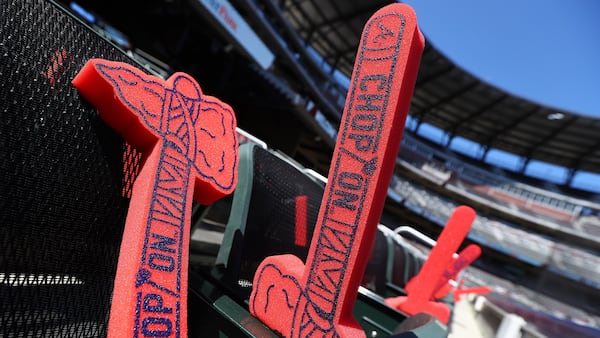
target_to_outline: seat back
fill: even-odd
[[[291,253],[305,260],[307,255],[324,188],[323,184],[311,178],[292,162],[273,151],[260,147],[253,143],[246,143],[239,148],[240,161],[239,166],[238,185],[234,193],[231,211],[221,246],[216,260],[217,270],[223,273],[224,281],[241,297],[246,300],[250,294],[254,273],[260,263],[265,257],[276,254]]]
[[[135,64],[127,55],[52,2],[11,0],[3,2],[0,20],[0,218],[0,337],[23,336],[105,336],[107,322],[119,249],[129,200],[127,196],[136,173],[138,154],[126,148],[120,136],[101,121],[95,109],[81,98],[70,82],[88,59],[100,57]]]

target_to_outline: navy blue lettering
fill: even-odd
[[[375,129],[377,124],[377,116],[369,114],[357,114],[353,116],[352,121],[352,128],[355,130],[359,130],[370,131]]]
[[[362,184],[363,180],[361,175],[356,173],[347,172],[343,172],[339,174],[338,181],[338,185],[344,188],[352,190],[359,190],[362,186]]]
[[[363,135],[351,133],[348,138],[355,140],[355,148],[360,151],[369,151],[371,148],[374,140],[374,136],[372,135]]]
[[[377,91],[382,91],[385,87],[385,86],[387,79],[385,75],[381,74],[371,74],[365,76],[361,78],[360,85],[360,89],[365,92],[368,88],[367,84],[369,80],[370,81],[379,81],[377,88],[376,86]]]
[[[356,110],[363,111],[377,111],[381,109],[380,105],[377,105],[373,104],[373,101],[380,101],[384,98],[382,94],[360,94],[357,96],[357,100],[365,101],[365,103],[361,105],[356,105]]]
[[[172,257],[156,253],[151,253],[149,256],[148,263],[149,267],[155,270],[173,272],[175,263]]]
[[[143,309],[145,312],[164,313],[172,313],[172,308],[163,306],[163,299],[161,295],[157,294],[148,294],[144,296],[143,305]]]
[[[175,248],[169,247],[172,245],[176,244],[176,239],[165,236],[159,234],[153,233],[151,238],[158,239],[158,241],[150,243],[150,248],[151,248],[165,252],[173,253],[176,252]]]
[[[358,199],[358,195],[340,190],[335,190],[334,194],[341,197],[342,198],[335,199],[333,200],[333,204],[353,211],[356,209],[356,206],[349,203],[357,201]]]
[[[147,337],[166,337],[172,335],[172,324],[169,318],[148,317],[143,319],[142,324],[142,334]]]

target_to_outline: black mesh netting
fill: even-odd
[[[323,193],[323,187],[309,178],[302,172],[261,148],[254,147],[253,186],[246,227],[246,245],[250,247],[246,255],[252,255],[261,260],[267,256],[282,253],[291,253],[305,260],[316,222]],[[306,219],[307,231],[303,232],[308,237],[301,240],[297,236],[295,217],[296,213],[296,197],[306,196],[307,200]],[[295,245],[300,240],[306,245]],[[252,268],[252,276],[258,264]]]
[[[314,181],[302,172],[266,150],[259,147],[253,147],[253,180],[244,235],[235,239],[230,252],[228,269],[226,273],[235,291],[244,299],[248,298],[250,291],[247,282],[251,282],[258,266],[266,256],[287,253],[294,254],[302,260],[306,260],[324,190],[322,185]],[[306,198],[306,231],[298,232],[296,228],[296,197]]]
[[[114,276],[128,200],[126,196],[130,179],[124,180],[124,163],[135,164],[129,158],[138,156],[130,151],[125,153],[122,139],[99,119],[93,107],[82,101],[70,81],[89,58],[98,57],[120,61],[128,61],[124,55],[51,3],[40,1],[2,1],[0,19],[0,337],[105,336]]]

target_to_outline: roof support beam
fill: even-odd
[[[577,119],[574,115],[569,115],[569,120],[563,122],[549,134],[541,139],[530,147],[525,156],[530,157],[539,149],[545,144],[552,139],[562,131],[564,130],[574,123]]]
[[[307,71],[306,65],[302,64],[290,50],[288,45],[283,42],[280,35],[272,26],[262,14],[264,12],[251,0],[239,0],[238,2],[245,10],[253,21],[266,33],[265,36],[270,46],[277,50],[277,54],[283,57],[285,61],[299,79],[300,82],[304,84],[311,95],[323,110],[327,116],[338,122],[341,117],[341,109],[325,95],[321,82],[317,83],[313,75]],[[312,62],[311,68],[320,69],[313,59],[306,52],[304,48],[300,48],[300,53],[303,53],[304,59]],[[272,4],[275,10],[275,14],[279,16],[278,20],[283,20],[282,14],[278,7],[269,0],[266,2]],[[297,39],[292,39],[295,47],[302,46],[301,42]],[[320,75],[327,79],[328,78],[323,71]],[[286,29],[291,29],[291,26],[287,26]],[[295,36],[295,34],[291,34],[288,36]]]
[[[424,115],[434,109],[439,107],[461,95],[467,92],[481,83],[479,80],[474,80],[466,85],[438,100],[434,103],[426,107],[421,109],[417,112],[413,113],[413,117],[419,120],[422,120]]]
[[[482,114],[491,109],[502,102],[508,98],[508,94],[504,94],[491,101],[479,109],[469,114],[466,118],[462,119],[458,122],[451,126],[448,132],[452,139],[456,135],[457,131],[464,125],[470,122],[477,117],[481,116]]]

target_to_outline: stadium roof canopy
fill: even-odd
[[[498,149],[520,156],[523,160],[523,168],[532,159],[570,168],[574,172],[580,170],[600,173],[600,120],[559,110],[529,101],[508,93],[480,80],[454,64],[432,45],[427,43],[420,68],[411,109],[411,115],[418,125],[426,123],[444,131],[447,146],[456,136],[473,141],[481,145],[481,157],[485,156],[489,149]],[[365,22],[377,10],[391,1],[355,0],[282,0],[279,4],[282,13],[297,32],[306,45],[311,46],[331,66],[336,68],[347,76],[351,74],[361,32]]]

